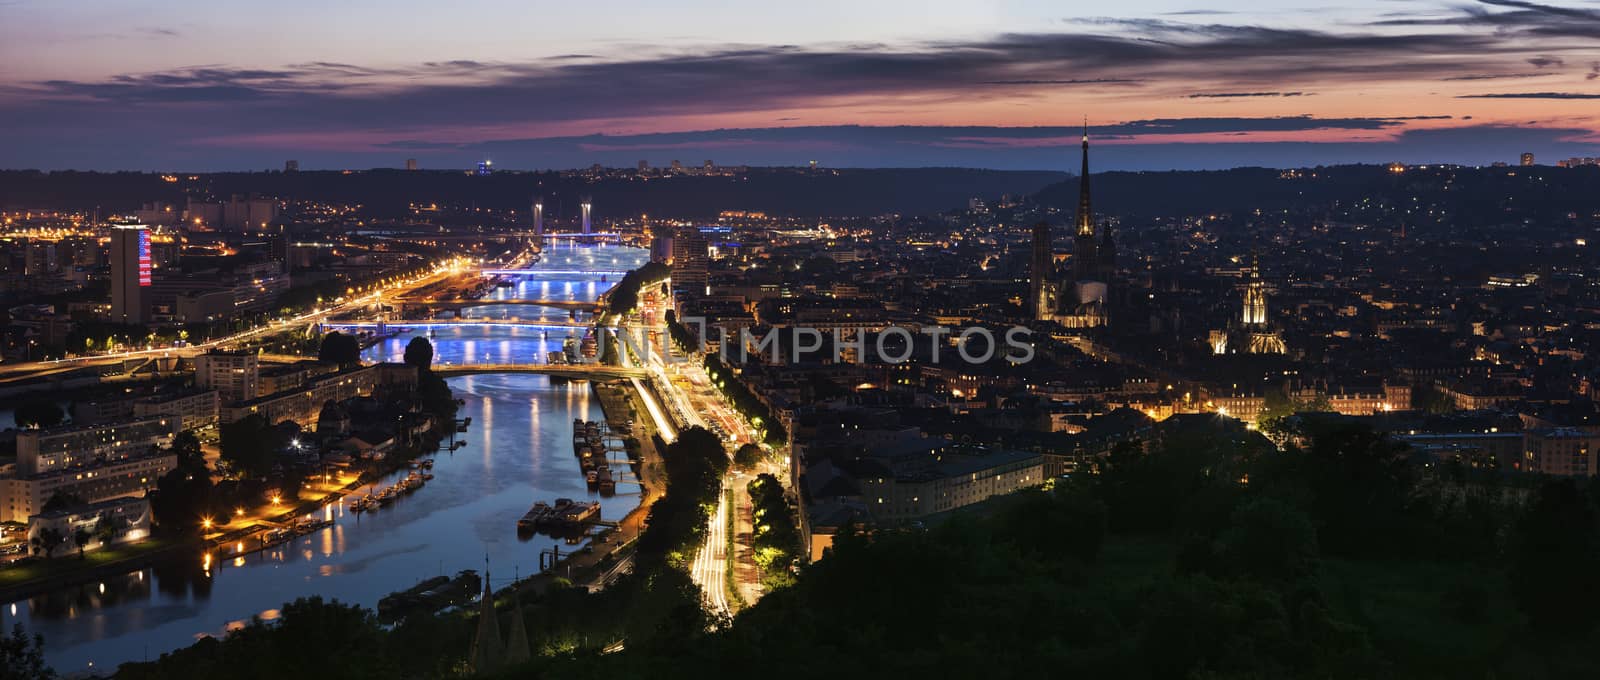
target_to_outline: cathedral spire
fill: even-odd
[[[1077,221],[1077,235],[1082,236],[1092,236],[1095,231],[1090,198],[1089,169],[1089,143],[1087,129],[1087,120],[1085,116],[1083,129],[1082,144],[1082,165],[1080,175],[1080,192]]]
[[[498,627],[498,619],[494,606],[494,598],[489,573],[486,567],[483,580],[484,589],[480,602],[478,624],[477,629],[468,658],[468,662],[473,673],[481,675],[493,672],[504,663],[504,650]]]
[[[1261,327],[1267,323],[1267,300],[1259,263],[1258,253],[1253,247],[1251,255],[1250,269],[1243,299],[1242,318],[1243,324],[1250,327]]]

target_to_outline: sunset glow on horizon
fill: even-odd
[[[1591,5],[1484,0],[1472,5],[1359,1],[1331,10],[1308,3],[1275,3],[1270,10],[1225,1],[1205,8],[1151,0],[1121,4],[1122,16],[1065,16],[1051,3],[823,3],[804,10],[693,2],[667,10],[640,4],[600,17],[582,7],[528,7],[523,3],[340,3],[340,7],[298,2],[208,16],[190,2],[73,4],[23,0],[0,4],[0,167],[218,170],[268,167],[296,157],[306,169],[389,166],[417,157],[428,167],[463,167],[486,155],[505,168],[549,168],[708,156],[727,163],[792,164],[816,155],[832,166],[958,165],[1003,168],[1071,169],[1072,129],[1085,117],[1102,143],[1137,150],[1105,158],[1107,169],[1189,168],[1389,161],[1487,163],[1527,150],[1549,158],[1596,155],[1600,140],[1600,11]]]

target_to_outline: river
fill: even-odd
[[[43,634],[47,661],[63,674],[112,669],[121,662],[151,658],[259,617],[273,620],[284,602],[312,594],[373,607],[382,596],[433,576],[489,566],[495,587],[538,570],[541,553],[559,542],[546,536],[519,540],[514,523],[535,500],[598,498],[604,519],[619,519],[638,503],[637,486],[620,483],[615,497],[602,498],[586,489],[571,443],[573,418],[601,419],[599,404],[587,383],[554,384],[545,376],[525,374],[477,374],[448,380],[457,398],[466,401],[458,416],[473,419],[463,449],[438,454],[432,482],[388,507],[360,515],[339,504],[327,505],[313,514],[334,520],[334,525],[275,548],[206,566],[202,555],[0,606],[4,630],[20,620],[29,634]],[[528,363],[558,349],[568,330],[498,327],[423,327],[413,323],[413,334],[431,334],[438,363]],[[616,282],[617,275],[546,274],[516,278],[516,288],[498,288],[490,294],[499,299],[592,300]],[[647,261],[647,252],[631,247],[562,245],[552,248],[534,270],[629,270]],[[462,313],[470,317],[567,319],[567,310],[503,305],[470,308]],[[367,349],[366,359],[398,361],[412,336],[408,332]]]

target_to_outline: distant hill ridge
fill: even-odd
[[[795,217],[858,216],[888,214],[924,214],[965,207],[971,197],[1027,196],[1070,176],[1061,172],[938,168],[908,169],[756,169],[738,176],[683,176],[643,179],[624,177],[593,179],[554,172],[500,172],[487,176],[472,176],[463,171],[411,171],[383,169],[345,173],[334,171],[215,173],[179,176],[177,182],[166,182],[159,173],[128,173],[0,171],[0,207],[130,211],[149,201],[170,201],[182,206],[188,191],[224,198],[236,193],[365,205],[377,216],[404,216],[411,202],[526,210],[535,192],[545,195],[546,215],[552,219],[577,216],[580,196],[593,195],[596,220],[646,213],[654,217],[704,218],[725,210],[750,210]]]

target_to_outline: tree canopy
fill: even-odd
[[[334,363],[344,366],[359,364],[361,350],[359,341],[356,337],[344,334],[337,331],[332,331],[324,336],[318,350],[318,360],[327,363]]]
[[[419,371],[426,371],[431,370],[431,364],[435,354],[433,345],[428,338],[421,336],[416,336],[409,341],[404,350],[404,363],[417,367]]]
[[[16,406],[13,416],[15,424],[20,428],[28,428],[32,427],[49,428],[59,425],[64,421],[65,415],[64,411],[55,401],[48,399],[31,399]]]

